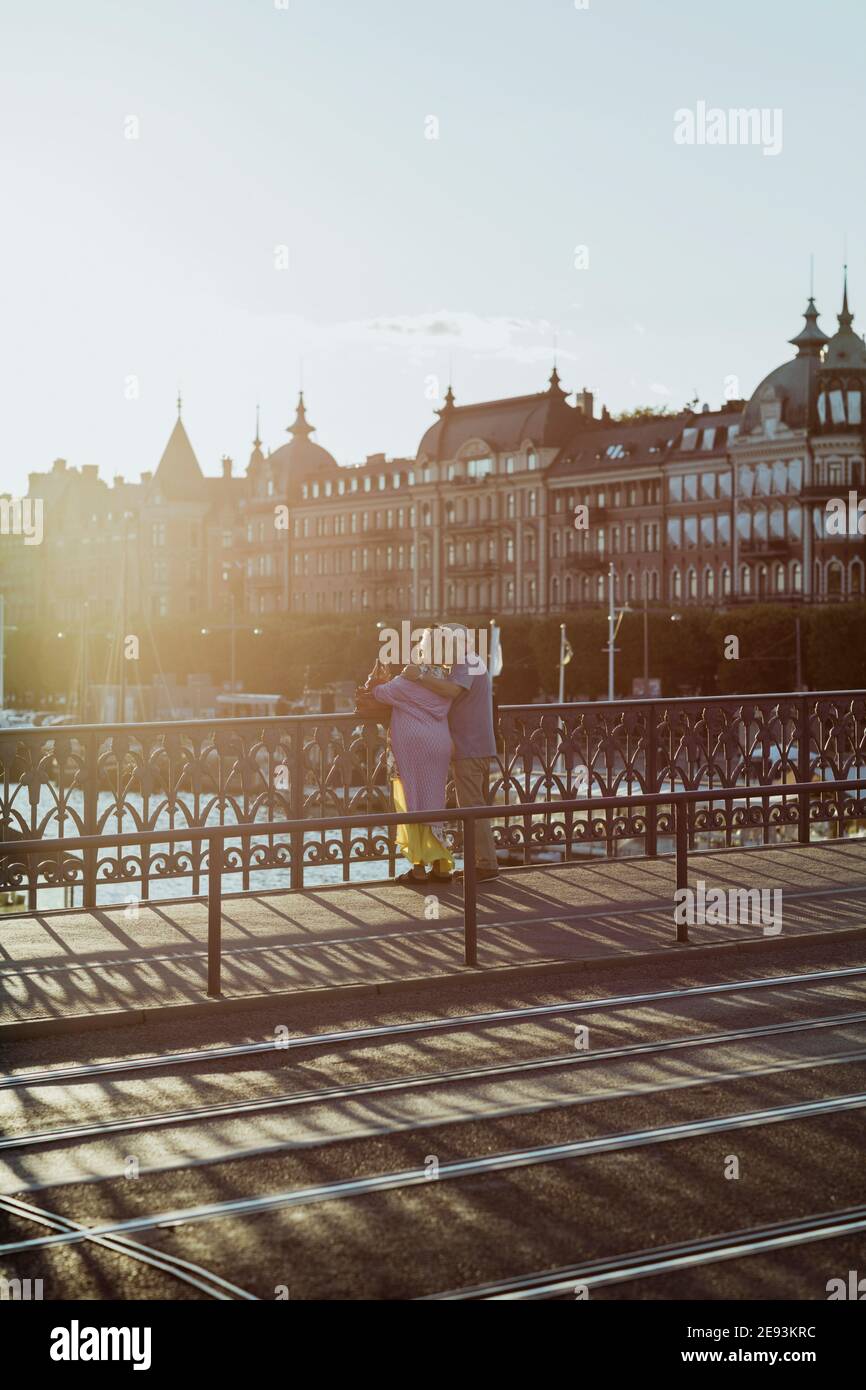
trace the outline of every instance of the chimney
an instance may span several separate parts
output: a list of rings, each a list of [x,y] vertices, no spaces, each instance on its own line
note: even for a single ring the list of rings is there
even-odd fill
[[[232,475],[232,459],[225,455],[221,458],[222,468],[222,477],[225,479],[230,479]]]
[[[577,408],[587,418],[593,418],[594,412],[594,399],[592,391],[585,388],[576,394]]]
[[[52,473],[63,473],[66,469],[66,459],[59,458],[54,460],[52,467]]]
[[[153,475],[151,471],[146,471],[141,473],[140,480],[141,484],[148,484],[151,482]]]

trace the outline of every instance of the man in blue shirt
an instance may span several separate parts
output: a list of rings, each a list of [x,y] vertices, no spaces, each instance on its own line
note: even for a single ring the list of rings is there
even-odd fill
[[[452,647],[456,657],[447,678],[420,674],[417,666],[404,668],[403,675],[410,679],[416,679],[428,689],[443,695],[452,702],[449,712],[449,725],[454,746],[454,777],[458,806],[464,807],[488,804],[491,759],[496,756],[496,747],[492,701],[492,678],[483,659],[469,648],[467,629],[461,624],[448,622],[437,625],[447,652]],[[499,873],[491,819],[476,819],[476,874],[479,880],[494,878]]]

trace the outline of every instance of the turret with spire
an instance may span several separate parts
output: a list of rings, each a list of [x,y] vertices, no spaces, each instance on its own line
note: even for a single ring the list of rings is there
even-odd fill
[[[264,458],[261,446],[260,429],[260,409],[257,402],[256,409],[256,417],[255,436],[248,466],[261,462]]]
[[[828,336],[818,326],[819,313],[816,308],[814,296],[810,295],[804,315],[805,323],[799,334],[788,341],[798,349],[798,356],[819,356],[825,344],[830,341]]]
[[[316,429],[307,421],[303,390],[299,394],[295,420],[291,425],[287,427],[287,431],[294,440],[306,440]]]
[[[177,393],[177,418],[155,473],[152,484],[153,494],[169,500],[198,500],[204,494],[204,476],[189,439],[181,417],[182,403],[180,391]]]
[[[843,371],[854,369],[860,371],[866,369],[866,345],[852,327],[854,316],[849,307],[848,297],[847,264],[843,272],[843,294],[842,307],[838,317],[839,329],[828,342],[823,364],[825,368]]]
[[[455,397],[450,382],[445,393],[443,406],[435,411],[434,413],[441,416],[449,412],[455,408]]]

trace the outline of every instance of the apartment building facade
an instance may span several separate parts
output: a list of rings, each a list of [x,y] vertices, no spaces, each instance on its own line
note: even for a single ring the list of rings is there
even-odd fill
[[[122,592],[124,612],[180,621],[230,608],[261,620],[276,614],[370,614],[377,619],[555,613],[607,601],[609,567],[613,562],[617,600],[670,605],[838,601],[863,597],[866,538],[855,524],[841,533],[827,524],[827,503],[863,491],[866,345],[853,329],[846,285],[836,333],[826,335],[810,298],[792,356],[768,374],[748,399],[669,414],[614,420],[584,391],[569,399],[555,367],[544,391],[461,406],[450,389],[412,459],[371,455],[360,465],[342,466],[315,440],[302,393],[285,444],[265,452],[257,429],[244,474],[225,456],[218,477],[204,476],[179,413],[158,467],[136,484],[99,481],[94,468],[71,469],[59,459],[48,474],[31,474],[29,496],[44,499],[44,538],[40,546],[23,547],[20,536],[0,536],[0,575],[10,623],[73,622],[86,601],[92,619],[110,621]]]

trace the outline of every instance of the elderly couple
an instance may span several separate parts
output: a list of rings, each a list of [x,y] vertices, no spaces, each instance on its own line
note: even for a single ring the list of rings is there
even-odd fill
[[[486,805],[489,793],[490,759],[496,755],[490,674],[480,657],[467,649],[467,631],[461,624],[438,624],[450,648],[460,656],[448,669],[422,660],[405,666],[399,675],[373,689],[375,699],[391,707],[390,738],[394,762],[393,792],[396,811],[444,810],[449,766],[453,758],[457,800],[460,807]],[[412,866],[396,880],[413,887],[453,881],[454,859],[446,844],[442,823],[399,825],[396,841]],[[490,819],[476,821],[476,863],[478,880],[496,877],[498,868]]]

